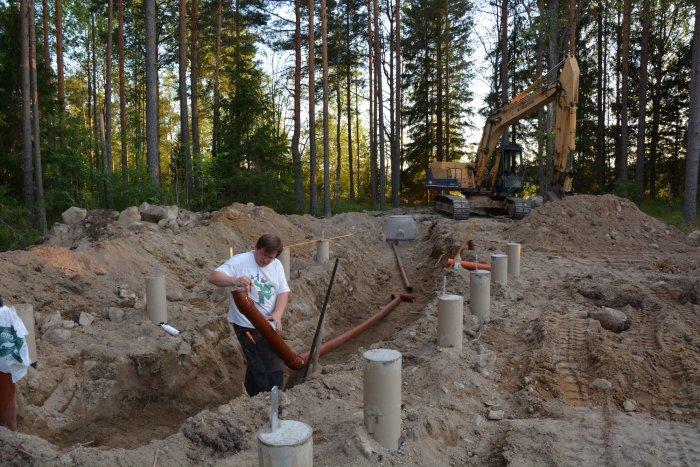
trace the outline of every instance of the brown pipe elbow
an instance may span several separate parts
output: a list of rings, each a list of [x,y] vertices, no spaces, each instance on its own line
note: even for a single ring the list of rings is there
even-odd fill
[[[305,365],[306,360],[291,350],[277,332],[273,329],[265,318],[255,306],[248,296],[246,290],[240,291],[232,291],[232,296],[237,307],[241,312],[262,335],[272,348],[276,355],[280,357],[288,368],[295,370],[302,369]]]

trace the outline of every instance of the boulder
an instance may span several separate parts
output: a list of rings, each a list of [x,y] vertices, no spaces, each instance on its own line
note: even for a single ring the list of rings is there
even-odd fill
[[[86,218],[87,214],[87,210],[81,208],[75,207],[71,207],[62,213],[62,218],[64,223],[70,225],[76,224],[82,221]]]
[[[202,216],[200,213],[196,213],[182,209],[180,209],[178,213],[177,222],[180,227],[191,227],[200,223]]]
[[[166,206],[166,207],[154,205],[145,202],[140,205],[138,209],[141,215],[142,220],[157,224],[161,219],[176,220],[178,216],[178,206]]]
[[[601,307],[600,309],[588,312],[588,318],[598,320],[603,328],[618,333],[627,330],[632,325],[629,316],[622,311],[606,307]]]
[[[118,221],[123,227],[128,227],[132,224],[136,222],[141,221],[141,214],[138,207],[133,206],[124,210],[119,214]]]
[[[700,245],[700,230],[696,230],[687,235],[687,240],[689,245],[699,247]]]

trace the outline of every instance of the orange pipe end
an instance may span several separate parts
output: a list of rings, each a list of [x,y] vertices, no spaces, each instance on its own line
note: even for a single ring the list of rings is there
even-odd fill
[[[470,262],[462,260],[461,263],[462,268],[470,270],[475,270],[477,269],[482,270],[486,270],[491,271],[491,265],[483,263]],[[450,268],[454,266],[454,258],[448,258],[446,267]]]

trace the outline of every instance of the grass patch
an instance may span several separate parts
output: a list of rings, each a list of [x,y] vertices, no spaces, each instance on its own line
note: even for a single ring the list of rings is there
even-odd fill
[[[700,229],[700,212],[698,212],[694,223],[686,224],[683,219],[683,199],[655,199],[653,200],[645,200],[639,207],[641,211],[648,215],[656,218],[667,224],[672,225],[687,233]]]

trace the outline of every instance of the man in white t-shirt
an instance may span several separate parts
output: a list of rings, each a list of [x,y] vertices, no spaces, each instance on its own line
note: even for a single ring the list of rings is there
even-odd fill
[[[248,292],[250,298],[262,314],[278,332],[282,330],[282,317],[288,303],[290,291],[281,262],[277,258],[284,246],[277,235],[265,234],[258,239],[255,250],[235,255],[212,272],[208,278],[209,282],[218,287],[245,288]],[[242,347],[247,363],[245,382],[246,391],[251,397],[261,392],[269,391],[275,386],[281,389],[283,381],[283,362],[274,352],[262,335],[238,309],[230,293],[227,320],[232,323],[236,335]]]

